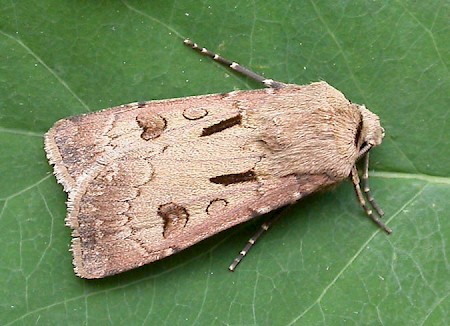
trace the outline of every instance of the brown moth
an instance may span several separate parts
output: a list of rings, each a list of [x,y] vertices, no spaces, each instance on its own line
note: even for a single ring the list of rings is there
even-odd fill
[[[353,104],[340,92],[325,82],[318,82],[307,85],[287,84],[264,78],[185,39],[185,44],[240,73],[264,84],[268,89],[251,90],[127,104],[101,111],[60,120],[45,135],[45,148],[50,164],[54,165],[54,173],[68,195],[67,225],[73,229],[72,248],[75,274],[84,278],[100,278],[119,273],[155,261],[173,254],[221,231],[282,206],[293,203],[302,197],[351,177],[359,202],[369,216],[387,232],[392,231],[378,219],[384,214],[374,201],[368,186],[368,151],[381,143],[384,133],[377,116],[361,105]],[[273,221],[263,225],[232,264],[230,270],[234,269],[254,242]],[[362,192],[355,163],[361,157],[365,159]]]

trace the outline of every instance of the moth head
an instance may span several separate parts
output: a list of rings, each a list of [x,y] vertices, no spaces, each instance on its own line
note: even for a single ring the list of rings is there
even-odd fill
[[[380,145],[385,134],[384,130],[381,126],[379,117],[373,113],[368,110],[364,105],[359,105],[358,108],[361,114],[362,119],[361,124],[360,130],[357,134],[358,139],[356,139],[358,146],[369,147],[369,148]]]

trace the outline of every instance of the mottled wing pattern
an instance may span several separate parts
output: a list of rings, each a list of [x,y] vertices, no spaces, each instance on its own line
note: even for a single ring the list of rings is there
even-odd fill
[[[46,151],[58,180],[69,194],[67,224],[74,230],[72,247],[76,274],[86,278],[99,278],[121,272],[168,256],[214,234],[251,218],[292,202],[323,187],[340,181],[348,175],[357,153],[353,138],[357,131],[359,115],[341,93],[324,82],[304,86],[293,85],[281,90],[269,89],[129,104],[99,112],[61,120],[46,135]],[[349,126],[352,135],[336,140],[334,133],[337,124]],[[345,111],[337,121],[333,116],[337,109]],[[336,160],[343,160],[349,165],[336,167]],[[317,140],[317,145],[309,144],[307,136]]]

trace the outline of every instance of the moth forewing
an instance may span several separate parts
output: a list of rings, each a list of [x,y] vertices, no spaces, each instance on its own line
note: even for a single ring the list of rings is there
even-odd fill
[[[291,203],[318,190],[339,182],[351,175],[357,179],[353,170],[364,143],[376,147],[377,132],[370,126],[374,118],[359,106],[352,104],[338,91],[325,82],[314,83],[302,86],[282,83],[262,77],[205,49],[200,49],[203,53],[239,72],[243,73],[266,85],[268,89],[235,92],[128,104],[98,112],[61,120],[45,135],[45,147],[49,161],[53,165],[57,179],[68,193],[68,208],[67,223],[73,230],[72,248],[76,275],[86,278],[100,278],[134,268],[168,256],[232,226]],[[248,245],[233,264],[233,270],[248,250]],[[373,201],[370,192],[363,189],[371,205]],[[193,42],[189,43],[194,49],[199,49]]]

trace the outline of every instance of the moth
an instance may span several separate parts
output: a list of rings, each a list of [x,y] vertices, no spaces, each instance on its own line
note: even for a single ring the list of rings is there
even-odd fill
[[[53,167],[57,180],[68,194],[66,223],[72,230],[72,246],[74,270],[77,276],[90,279],[101,278],[135,268],[171,255],[221,231],[278,208],[295,202],[303,197],[349,178],[352,180],[357,197],[366,214],[387,233],[392,232],[380,219],[384,214],[373,199],[368,181],[369,151],[382,142],[384,131],[377,116],[362,105],[353,104],[340,92],[324,81],[304,85],[288,84],[263,77],[188,40],[184,40],[186,45],[241,74],[263,84],[267,88],[127,104],[58,121],[45,135],[45,148],[49,162]],[[264,223],[229,267],[233,271],[256,240],[280,215],[276,215],[274,219]],[[364,160],[361,189],[356,163],[360,158]]]

